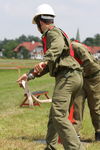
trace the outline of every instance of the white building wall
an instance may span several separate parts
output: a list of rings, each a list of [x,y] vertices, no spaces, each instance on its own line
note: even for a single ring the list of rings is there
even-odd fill
[[[0,57],[3,57],[3,53],[4,52],[0,51]]]
[[[43,47],[36,47],[36,49],[34,49],[34,50],[30,52],[31,58],[32,59],[43,59]]]

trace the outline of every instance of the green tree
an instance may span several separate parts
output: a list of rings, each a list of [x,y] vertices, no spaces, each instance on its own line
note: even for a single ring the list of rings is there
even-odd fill
[[[27,37],[27,41],[32,42],[32,41],[37,42],[41,42],[41,39],[39,37],[31,36],[31,35]]]
[[[22,43],[27,41],[27,38],[24,34],[19,37],[20,38],[15,39],[18,43]]]
[[[31,41],[37,42],[41,42],[40,38],[39,37],[31,36],[32,35],[26,36],[24,34],[22,35],[18,38],[17,38],[14,40],[9,40],[5,38],[3,41],[0,41],[0,49],[2,50],[3,48],[3,53],[4,57],[10,58],[14,57],[17,58],[17,53],[12,50],[20,44],[24,42],[33,42]],[[27,58],[28,57],[29,59],[28,51],[24,49],[23,52],[24,59],[25,58]]]
[[[21,35],[19,38],[15,39],[18,43],[29,42],[33,42],[31,41],[37,42],[41,42],[40,38],[38,37],[37,37],[30,35],[29,36]]]
[[[93,46],[94,44],[94,39],[90,37],[86,38],[86,39],[83,43],[89,46]]]
[[[92,37],[88,37],[84,40],[86,41],[83,41],[83,43],[89,46],[100,46],[100,34],[96,34],[92,39]]]
[[[96,34],[94,38],[94,42],[96,46],[100,46],[100,34]]]
[[[20,53],[21,58],[26,59],[30,58],[30,56],[29,52],[26,48],[22,47],[21,46]]]
[[[10,58],[15,57],[16,57],[16,53],[12,50],[19,44],[15,42],[17,41],[11,40],[7,40],[6,42],[4,41],[2,48],[3,49],[4,49],[3,53],[4,57]]]

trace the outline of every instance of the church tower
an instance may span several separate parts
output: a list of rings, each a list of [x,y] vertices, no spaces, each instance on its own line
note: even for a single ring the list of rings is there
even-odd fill
[[[76,41],[77,39],[80,43],[80,38],[79,27],[77,30],[76,37]]]

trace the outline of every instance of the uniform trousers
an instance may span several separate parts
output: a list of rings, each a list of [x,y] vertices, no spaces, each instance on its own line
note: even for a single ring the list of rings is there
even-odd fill
[[[73,100],[78,92],[82,87],[83,82],[82,75],[79,71],[74,70],[69,71],[63,70],[58,73],[55,78],[55,86],[53,95],[52,99],[52,103],[50,111],[47,134],[46,138],[47,146],[45,149],[46,150],[56,150],[56,144],[58,140],[58,135],[60,136],[61,140],[62,143],[65,150],[84,150],[84,148],[80,141],[80,140],[77,136],[77,134],[72,124],[68,119],[70,103],[71,105],[73,102]]]
[[[74,125],[75,128],[78,134],[79,134],[79,132],[82,126],[83,115],[85,103],[85,99],[87,98],[87,101],[90,112],[90,114],[93,126],[94,126],[95,132],[100,132],[100,73],[99,71],[96,75],[90,78],[84,78],[84,81],[83,88],[77,97],[75,98],[74,103],[74,118],[76,121]]]

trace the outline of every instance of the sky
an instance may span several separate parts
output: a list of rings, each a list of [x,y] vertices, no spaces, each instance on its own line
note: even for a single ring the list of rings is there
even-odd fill
[[[4,40],[4,38],[10,39],[14,39],[17,38],[23,34],[27,36],[30,35],[37,36],[41,38],[41,35],[37,29],[36,25],[32,25],[32,19],[36,11],[36,8],[40,5],[44,3],[51,5],[54,10],[56,14],[55,21],[55,25],[65,31],[71,39],[72,37],[76,38],[77,29],[79,29],[80,37],[81,41],[85,40],[88,37],[94,37],[98,32],[100,35],[100,0],[0,0],[0,40]]]

